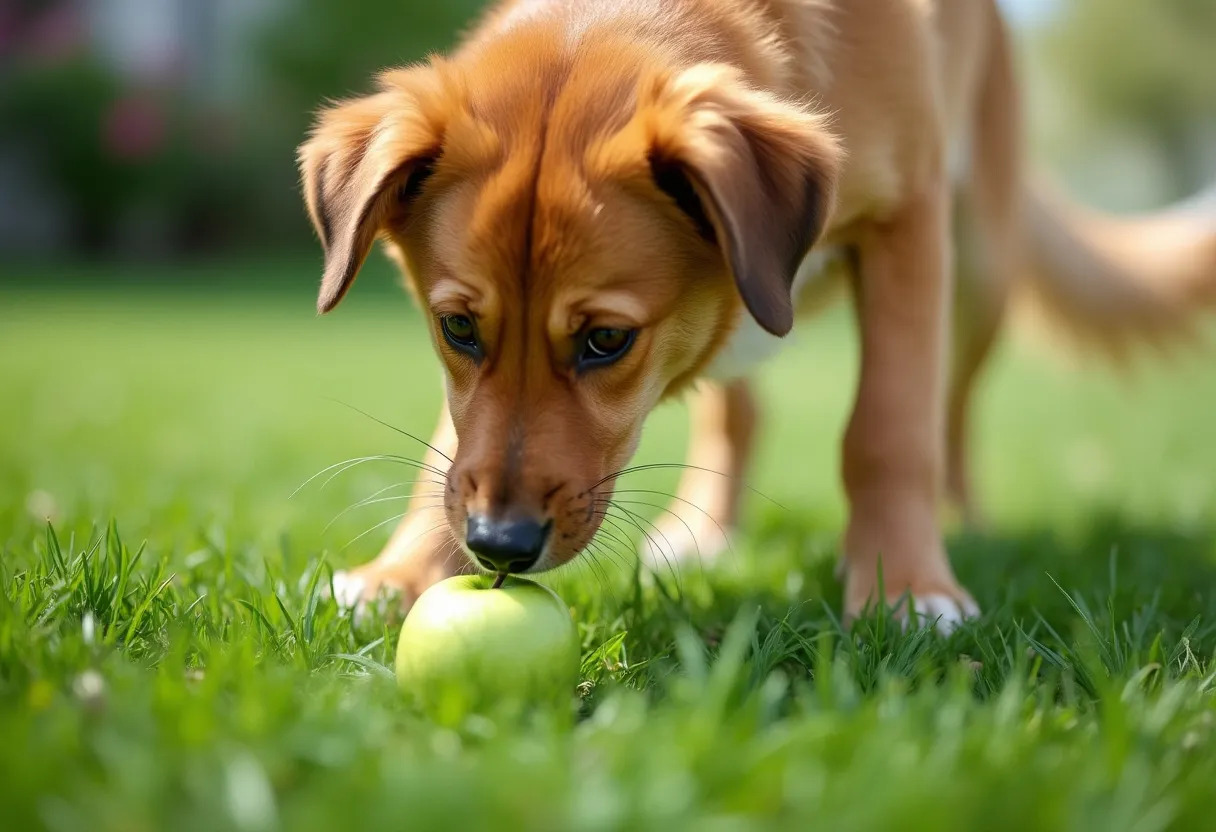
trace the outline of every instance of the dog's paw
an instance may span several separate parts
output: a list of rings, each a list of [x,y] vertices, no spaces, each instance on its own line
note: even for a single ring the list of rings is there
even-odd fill
[[[922,596],[916,595],[911,596],[915,615],[915,621],[909,621],[913,616],[905,616],[903,620],[920,627],[933,627],[940,635],[949,635],[967,620],[979,617],[981,613],[978,604],[964,592],[960,598],[951,595],[931,593]]]
[[[380,597],[390,597],[393,593],[393,588],[383,583],[378,583],[368,575],[365,570],[335,571],[332,580],[332,597],[339,607],[345,610],[356,609]]]
[[[353,611],[360,617],[375,611],[389,615],[407,612],[419,596],[432,585],[471,568],[467,560],[454,549],[448,528],[443,527],[419,534],[407,526],[397,532],[388,545],[376,559],[355,568],[335,572],[332,578],[332,598],[341,608]]]
[[[670,506],[652,527],[644,527],[640,551],[646,564],[651,570],[660,574],[689,567],[698,568],[711,565],[733,548],[734,530],[710,514],[695,506],[677,503]]]
[[[968,592],[954,580],[946,567],[943,574],[906,579],[884,580],[885,602],[892,615],[906,626],[931,628],[941,635],[949,635],[967,620],[978,617],[981,613],[979,606]],[[876,571],[865,569],[851,569],[845,563],[842,576],[845,586],[845,621],[851,622],[873,610],[878,594],[878,579]]]
[[[374,563],[353,569],[335,572],[325,594],[331,597],[342,610],[352,613],[358,622],[380,617],[392,618],[407,613],[413,603],[425,588],[398,571],[381,569]]]

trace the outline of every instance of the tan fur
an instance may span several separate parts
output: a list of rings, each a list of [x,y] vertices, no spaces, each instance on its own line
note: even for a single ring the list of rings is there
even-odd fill
[[[356,573],[365,595],[396,587],[409,597],[456,568],[468,513],[523,515],[554,524],[540,570],[576,557],[600,527],[616,478],[636,447],[644,418],[659,400],[688,388],[724,348],[745,316],[779,336],[814,302],[790,296],[798,266],[813,244],[843,252],[861,326],[862,373],[843,452],[843,476],[851,507],[845,538],[846,613],[854,614],[875,598],[880,559],[889,601],[909,592],[974,607],[950,570],[936,516],[942,491],[973,508],[966,472],[967,417],[973,388],[1019,274],[1077,327],[1111,341],[1180,330],[1214,283],[1213,235],[1175,221],[1115,221],[1050,207],[1022,185],[1019,108],[1006,35],[992,0],[507,0],[493,9],[450,57],[382,75],[377,93],[326,109],[300,155],[306,201],[327,255],[318,308],[327,312],[344,296],[377,235],[400,264],[428,319],[449,383],[433,463],[453,461],[443,484],[447,527],[435,529],[408,518],[379,559]],[[702,393],[694,432],[693,463],[730,476],[690,472],[679,493],[716,527],[733,525],[757,409],[741,380]],[[594,326],[637,330],[636,343],[619,364],[583,372],[574,369],[579,339]],[[479,362],[447,345],[439,329],[443,315],[470,315],[476,322],[485,354]],[[951,159],[966,152],[963,182],[951,181]],[[952,293],[955,352],[947,373]],[[1149,228],[1152,242],[1129,242]]]
[[[1146,342],[1165,347],[1191,340],[1196,334],[1193,312],[1216,301],[1216,224],[1203,218],[1175,216],[1165,212],[1152,216],[1119,218],[1100,215],[1070,203],[1043,182],[1037,182],[1027,195],[1024,219],[1027,259],[1025,288],[1042,311],[1082,345],[1092,345],[1121,361],[1138,345]]]

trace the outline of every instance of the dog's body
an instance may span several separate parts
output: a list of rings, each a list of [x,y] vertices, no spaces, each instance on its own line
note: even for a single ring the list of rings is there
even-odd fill
[[[1118,221],[1066,209],[1025,185],[1019,110],[1008,41],[993,0],[509,0],[493,10],[451,58],[383,75],[379,93],[330,108],[301,152],[306,196],[327,257],[319,307],[325,312],[341,300],[376,236],[382,236],[428,316],[448,380],[448,401],[427,463],[439,472],[447,523],[408,516],[380,558],[341,580],[344,592],[365,598],[388,587],[411,597],[464,565],[460,547],[496,571],[543,571],[575,557],[599,530],[618,474],[633,452],[646,414],[661,400],[707,378],[696,397],[690,465],[673,510],[710,549],[716,526],[733,525],[756,417],[745,375],[791,327],[796,311],[815,307],[833,285],[850,284],[861,330],[861,378],[842,458],[850,515],[844,541],[847,613],[910,593],[923,613],[954,620],[977,609],[950,569],[937,520],[942,490],[975,516],[966,474],[967,417],[971,393],[1016,284],[1032,287],[1078,331],[1113,347],[1133,336],[1171,337],[1186,329],[1192,309],[1216,286],[1216,235],[1179,216]],[[876,599],[880,557],[887,599]],[[421,485],[415,506],[438,495]]]

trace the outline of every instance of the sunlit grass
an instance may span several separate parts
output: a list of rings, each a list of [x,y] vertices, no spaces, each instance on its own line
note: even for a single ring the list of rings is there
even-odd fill
[[[390,527],[351,540],[403,510],[395,498],[424,473],[389,457],[421,458],[422,446],[337,401],[426,439],[441,387],[425,334],[404,300],[374,271],[352,296],[349,308],[316,320],[309,295],[315,273],[300,267],[297,291],[286,267],[194,269],[191,288],[172,288],[180,273],[146,274],[140,288],[59,283],[44,272],[0,286],[0,796],[8,829],[756,828],[886,829],[1210,829],[1211,784],[1216,782],[1216,378],[1208,355],[1127,383],[1006,349],[984,394],[978,443],[983,485],[997,523],[988,535],[952,534],[956,566],[983,606],[986,617],[947,638],[905,631],[882,615],[847,633],[839,626],[839,588],[832,575],[842,508],[835,476],[837,441],[854,381],[854,353],[846,315],[833,315],[810,326],[762,378],[772,407],[752,485],[773,500],[751,499],[747,532],[715,567],[660,571],[656,577],[635,569],[631,543],[617,540],[549,579],[571,606],[584,646],[583,682],[567,714],[536,713],[524,724],[474,717],[453,731],[409,712],[395,690],[391,669],[396,623],[390,612],[356,619],[324,599],[331,570],[373,555]],[[638,462],[674,463],[684,440],[681,407],[664,406],[649,429]],[[677,471],[662,468],[631,475],[629,489],[670,490]]]

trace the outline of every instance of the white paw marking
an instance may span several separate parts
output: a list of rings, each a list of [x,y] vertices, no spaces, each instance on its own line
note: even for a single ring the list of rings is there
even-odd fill
[[[332,583],[334,600],[343,611],[350,612],[357,623],[364,623],[372,618],[383,618],[389,611],[395,599],[399,599],[402,593],[399,588],[383,584],[373,586],[375,592],[369,592],[369,581],[363,576],[343,571],[334,574]]]
[[[353,609],[361,605],[363,601],[363,594],[366,583],[364,578],[342,571],[334,573],[332,580],[333,596],[339,607],[345,610]]]
[[[643,539],[639,550],[644,562],[652,572],[666,573],[677,570],[687,564],[700,568],[713,564],[724,554],[731,550],[734,534],[731,529],[714,527],[710,530],[699,529],[691,524],[673,523],[669,525],[660,524],[660,533],[654,533]]]
[[[940,635],[948,635],[958,628],[965,620],[980,616],[979,606],[969,599],[957,600],[941,593],[914,597],[916,614],[922,625],[935,627]]]

